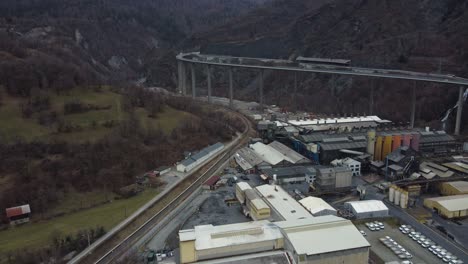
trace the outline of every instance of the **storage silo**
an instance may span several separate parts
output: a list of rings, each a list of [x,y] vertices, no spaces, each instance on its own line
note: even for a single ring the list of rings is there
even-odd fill
[[[369,130],[367,136],[367,153],[371,155],[372,160],[374,160],[374,155],[376,139],[376,131],[374,130]]]
[[[392,148],[392,152],[399,148],[401,145],[401,135],[394,135],[393,138]]]
[[[383,160],[382,159],[382,150],[383,138],[382,136],[378,136],[376,140],[374,156],[374,160],[379,161]]]
[[[401,190],[400,188],[396,188],[395,191],[394,203],[395,205],[399,205],[401,197]]]
[[[400,207],[404,209],[407,208],[408,200],[408,198],[409,196],[407,191],[401,191],[400,203]]]
[[[386,160],[385,159],[390,152],[391,154],[392,146],[392,136],[390,135],[388,135],[384,137],[384,139],[383,146],[381,159],[384,160]]]
[[[389,200],[392,204],[394,202],[395,190],[394,186],[392,186],[394,185],[390,186],[389,191]]]
[[[412,135],[411,148],[417,151],[419,151],[420,138],[420,134],[418,133]]]
[[[411,134],[407,134],[403,135],[403,146],[410,146],[411,140]]]

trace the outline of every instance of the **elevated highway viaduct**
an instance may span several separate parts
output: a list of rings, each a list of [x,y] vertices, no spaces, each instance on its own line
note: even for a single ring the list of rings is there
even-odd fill
[[[268,70],[289,71],[295,74],[294,91],[297,91],[297,72],[307,72],[369,77],[397,79],[428,82],[457,85],[459,91],[458,104],[456,118],[455,135],[460,135],[463,101],[464,87],[468,87],[468,79],[463,78],[448,74],[438,74],[409,71],[384,69],[355,67],[313,63],[304,63],[299,61],[272,59],[207,55],[196,52],[191,53],[182,53],[176,56],[178,63],[178,88],[180,93],[187,95],[188,86],[187,83],[188,76],[187,72],[190,68],[191,82],[191,97],[197,97],[195,65],[202,65],[205,69],[207,78],[208,100],[211,103],[212,95],[212,67],[222,67],[227,68],[229,81],[229,96],[231,108],[233,103],[233,68],[240,68],[257,70],[260,72],[259,91],[259,102],[262,106],[264,102],[263,94],[264,87],[264,70]],[[414,127],[416,106],[416,86],[414,85],[411,92],[412,101],[411,110],[411,127]],[[371,113],[373,106],[373,88],[371,91],[370,107]]]

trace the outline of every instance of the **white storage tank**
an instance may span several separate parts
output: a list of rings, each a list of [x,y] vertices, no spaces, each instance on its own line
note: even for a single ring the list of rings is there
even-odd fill
[[[400,207],[404,209],[407,208],[408,200],[408,192],[406,191],[402,191],[401,194],[400,203]]]
[[[396,188],[395,191],[394,203],[395,205],[399,205],[401,197],[401,190],[400,188]]]
[[[390,185],[389,192],[389,200],[392,204],[394,202],[395,190],[393,184],[391,187]]]

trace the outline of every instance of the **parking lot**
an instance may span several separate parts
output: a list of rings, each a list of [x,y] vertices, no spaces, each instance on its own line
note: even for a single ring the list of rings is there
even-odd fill
[[[371,245],[371,250],[377,255],[385,262],[396,261],[402,261],[395,253],[383,244],[379,239],[388,236],[390,237],[404,248],[413,255],[412,262],[416,264],[423,263],[445,263],[435,256],[426,249],[421,246],[406,235],[400,232],[397,227],[385,223],[385,229],[378,231],[372,231],[367,228],[364,224],[359,224],[358,228],[366,232],[366,237]]]

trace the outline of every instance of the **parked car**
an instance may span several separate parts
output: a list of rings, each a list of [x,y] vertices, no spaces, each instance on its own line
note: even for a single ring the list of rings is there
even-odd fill
[[[360,233],[364,236],[368,235],[362,230],[359,230]]]

